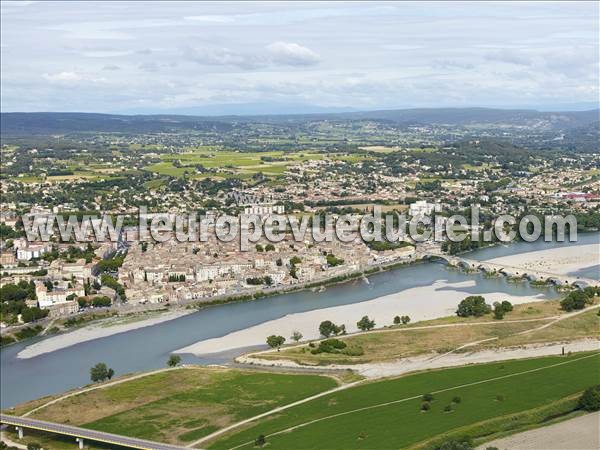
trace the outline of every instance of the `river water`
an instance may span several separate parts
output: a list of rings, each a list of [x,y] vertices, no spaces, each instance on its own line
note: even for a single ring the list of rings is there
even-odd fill
[[[26,401],[85,385],[89,382],[89,368],[98,362],[104,362],[119,374],[163,368],[168,357],[173,351],[202,340],[221,336],[290,314],[328,307],[362,302],[407,289],[430,285],[436,281],[446,280],[449,284],[475,280],[475,286],[456,288],[468,295],[492,292],[504,292],[513,296],[531,296],[543,293],[544,298],[556,298],[558,294],[553,288],[536,289],[525,283],[509,283],[503,278],[487,278],[480,274],[468,274],[448,269],[440,263],[423,263],[371,275],[368,284],[358,280],[330,287],[324,292],[307,291],[284,294],[247,302],[214,306],[174,320],[86,342],[27,359],[16,358],[20,350],[33,342],[18,343],[0,350],[0,381],[1,407],[5,408]],[[598,243],[599,234],[580,235],[577,243],[521,243],[485,249],[469,253],[469,258],[482,260],[509,255],[564,246]],[[184,355],[184,362],[208,364],[229,362],[234,354],[230,353],[198,357]],[[573,275],[598,279],[598,266],[592,266]],[[436,301],[428,296],[419,301]]]

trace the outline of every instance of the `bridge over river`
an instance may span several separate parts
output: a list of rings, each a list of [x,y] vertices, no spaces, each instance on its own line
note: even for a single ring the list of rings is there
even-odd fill
[[[560,286],[571,285],[582,289],[589,286],[597,287],[600,286],[600,281],[593,279],[554,273],[528,268],[471,259],[461,257],[435,253],[429,253],[422,256],[426,258],[443,260],[450,265],[462,268],[468,270],[477,270],[492,274],[499,274],[511,277],[523,278],[532,281],[538,281],[551,283]]]

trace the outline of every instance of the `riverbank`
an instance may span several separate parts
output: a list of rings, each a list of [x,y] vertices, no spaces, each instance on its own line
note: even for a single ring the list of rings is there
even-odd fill
[[[32,344],[22,350],[17,354],[17,358],[24,359],[31,358],[80,343],[146,327],[173,320],[189,314],[193,312],[192,310],[180,309],[157,313],[152,317],[144,319],[143,316],[137,315],[133,317],[127,316],[120,317],[116,316],[98,321],[91,324],[66,333],[53,336]]]
[[[474,291],[477,285],[474,279],[458,283],[449,283],[444,280],[438,280],[431,285],[412,288],[363,302],[340,306],[326,308],[300,313],[292,314],[216,338],[205,340],[177,350],[176,353],[190,353],[196,356],[227,351],[239,348],[264,345],[266,337],[274,334],[289,338],[295,330],[303,334],[303,340],[319,339],[319,323],[329,319],[338,325],[345,325],[348,333],[358,331],[356,322],[365,315],[375,322],[378,328],[393,324],[394,317],[398,315],[409,315],[411,323],[445,317],[454,314],[457,305],[470,291]],[[544,291],[535,296],[521,296],[511,295],[504,292],[486,292],[485,297],[488,303],[507,300],[514,304],[526,303],[545,300]],[[362,280],[356,283],[366,283]]]

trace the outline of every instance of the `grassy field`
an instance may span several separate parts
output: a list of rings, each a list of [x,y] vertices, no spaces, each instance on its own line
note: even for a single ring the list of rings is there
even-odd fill
[[[293,375],[235,370],[202,368],[191,368],[163,372],[68,398],[33,413],[31,417],[152,440],[182,444],[190,442],[226,425],[334,387],[338,384],[333,378],[314,375]]]
[[[480,348],[501,347],[520,345],[531,343],[555,341],[566,339],[571,340],[588,337],[600,337],[600,318],[595,310],[557,322],[542,330],[524,334],[517,333],[538,328],[551,322],[553,317],[566,314],[560,310],[559,301],[555,300],[520,305],[516,305],[513,311],[506,314],[504,320],[494,320],[491,313],[479,318],[463,318],[454,316],[369,332],[350,335],[342,338],[349,348],[361,348],[364,354],[357,356],[349,356],[342,353],[325,353],[311,354],[311,348],[307,345],[284,348],[279,352],[260,353],[254,356],[264,359],[286,359],[308,365],[353,364],[393,360],[432,352],[445,353],[466,344],[492,338],[498,339],[479,345]]]
[[[525,343],[536,343],[566,340],[575,340],[590,337],[600,339],[600,316],[598,316],[598,308],[581,314],[571,318],[557,322],[546,328],[519,336],[509,336],[501,338],[492,345],[498,347],[503,347],[521,345]]]
[[[491,435],[497,428],[482,425],[501,416],[521,415],[537,408],[546,408],[597,383],[600,366],[600,353],[511,361],[432,371],[361,385],[331,394],[297,406],[273,416],[268,417],[242,431],[218,440],[208,447],[216,449],[252,448],[258,435],[265,435],[270,449],[391,449],[412,447],[458,428],[461,435],[476,437],[482,433]],[[430,392],[434,397],[429,411],[421,412],[422,396]],[[503,428],[507,426],[511,419],[505,418]],[[460,397],[460,402],[452,402],[456,397]]]

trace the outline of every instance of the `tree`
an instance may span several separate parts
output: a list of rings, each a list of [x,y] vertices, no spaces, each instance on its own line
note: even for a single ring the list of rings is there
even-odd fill
[[[266,341],[268,345],[272,348],[277,348],[278,352],[280,347],[284,344],[285,340],[284,336],[272,335],[268,337]]]
[[[374,328],[375,326],[375,322],[374,320],[370,320],[368,316],[363,316],[357,323],[357,327],[362,331],[368,331]]]
[[[408,324],[410,321],[411,320],[410,317],[405,315],[406,316],[402,316],[401,319],[402,324]]]
[[[429,402],[433,401],[434,397],[431,393],[427,393],[422,396],[423,401]]]
[[[577,290],[568,294],[560,303],[562,309],[568,312],[575,310],[579,310],[585,308],[586,304],[593,302],[593,296],[586,295],[586,291]]]
[[[480,296],[468,296],[459,303],[456,313],[459,317],[468,317],[472,316],[479,317],[484,315],[490,312],[491,308],[485,301],[484,297]]]
[[[578,407],[586,411],[600,411],[600,385],[596,385],[585,390],[578,402]]]
[[[513,306],[510,302],[505,300],[506,301],[502,301],[501,305],[503,310],[506,312],[510,312],[513,311]]]
[[[498,320],[502,320],[504,317],[505,313],[501,306],[499,305],[494,308],[494,318]]]
[[[319,326],[319,331],[322,337],[328,338],[333,335],[337,335],[346,330],[344,326],[339,327],[332,322],[328,320],[322,322]]]
[[[431,403],[426,401],[422,403],[421,408],[422,411],[429,411],[431,408]]]
[[[400,316],[395,316],[393,320],[393,322],[396,326],[397,325],[401,323],[401,319]]]
[[[104,381],[111,378],[114,374],[113,369],[109,369],[105,363],[98,363],[90,369],[90,376],[92,382],[99,382]]]
[[[181,360],[181,358],[180,356],[175,354],[171,354],[168,359],[167,362],[167,366],[170,367],[175,367],[180,364]]]
[[[291,339],[296,342],[299,342],[303,337],[302,333],[301,333],[298,331],[294,331],[292,334]]]

